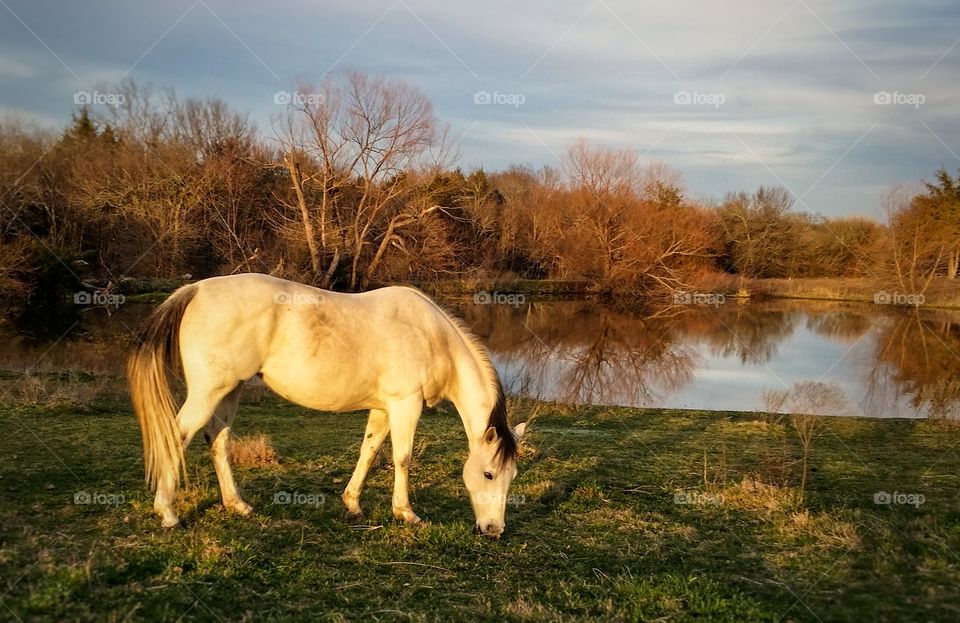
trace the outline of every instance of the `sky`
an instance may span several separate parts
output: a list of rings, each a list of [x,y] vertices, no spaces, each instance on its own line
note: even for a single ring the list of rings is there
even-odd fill
[[[581,136],[600,146],[636,150],[644,161],[661,161],[681,173],[689,196],[707,201],[766,184],[787,187],[798,209],[830,216],[859,215],[883,219],[882,197],[891,187],[931,179],[936,168],[960,169],[960,129],[955,112],[960,91],[960,4],[953,0],[823,2],[811,0],[641,3],[615,0],[488,2],[385,0],[332,3],[304,0],[169,0],[164,2],[0,0],[0,118],[18,117],[60,128],[88,93],[94,108],[109,106],[111,90],[124,78],[175,90],[182,97],[218,97],[250,116],[266,139],[274,136],[273,124],[283,110],[276,94],[352,70],[401,79],[421,89],[432,101],[439,119],[449,124],[464,169],[500,170],[510,165],[558,166],[568,145]]]

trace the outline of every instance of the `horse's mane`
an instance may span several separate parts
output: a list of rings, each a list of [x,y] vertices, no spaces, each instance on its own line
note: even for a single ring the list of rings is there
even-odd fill
[[[502,464],[511,460],[516,460],[517,454],[517,443],[509,424],[505,394],[497,372],[492,363],[487,349],[469,329],[461,319],[447,311],[419,289],[409,286],[400,286],[416,294],[431,305],[452,327],[465,344],[487,380],[490,390],[494,397],[494,405],[488,418],[488,427],[493,427],[501,439],[495,457]]]

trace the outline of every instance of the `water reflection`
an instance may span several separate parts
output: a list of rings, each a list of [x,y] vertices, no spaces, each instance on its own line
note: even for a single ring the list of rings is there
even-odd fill
[[[508,391],[530,397],[568,402],[725,410],[762,410],[770,393],[816,383],[829,384],[845,402],[844,413],[880,417],[960,417],[960,312],[906,309],[864,304],[807,301],[729,302],[719,306],[684,306],[656,309],[632,302],[534,302],[523,306],[465,304],[452,307],[489,346]],[[128,304],[109,315],[103,310],[87,310],[62,340],[29,338],[8,320],[0,326],[0,369],[71,369],[120,375],[131,331],[150,310],[150,306]],[[831,408],[812,406],[829,415]]]
[[[516,309],[504,306],[464,306],[458,310],[491,347],[506,384],[517,393],[549,400],[659,407],[744,410],[764,409],[765,394],[816,384],[829,384],[836,392],[834,401],[809,401],[807,409],[825,415],[853,414],[874,417],[960,416],[960,312],[908,310],[864,304],[804,301],[732,302],[719,306],[690,306],[657,310],[640,307],[579,301],[535,304]]]
[[[458,310],[477,334],[481,336],[491,349],[508,391],[525,395],[579,403],[642,404],[654,403],[664,395],[677,391],[691,382],[700,356],[694,347],[680,343],[676,337],[682,332],[683,320],[680,315],[599,303],[571,302],[532,303],[518,310],[507,306],[465,306]]]
[[[875,402],[905,395],[913,408],[930,416],[956,418],[960,415],[960,328],[956,314],[940,311],[924,312],[912,309],[886,321],[874,345],[873,365],[870,371],[868,396]],[[882,408],[882,403],[873,405],[878,409]]]

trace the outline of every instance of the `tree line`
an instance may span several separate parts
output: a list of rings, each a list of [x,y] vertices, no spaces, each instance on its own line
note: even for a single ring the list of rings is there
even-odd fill
[[[561,166],[536,169],[515,165],[502,171],[461,170],[448,131],[421,90],[397,80],[352,73],[300,87],[266,133],[219,99],[185,99],[128,81],[120,86],[116,106],[98,114],[83,106],[60,133],[13,119],[0,124],[0,288],[32,297],[50,273],[116,282],[126,276],[164,278],[258,271],[341,290],[358,290],[382,283],[497,277],[583,281],[596,291],[654,294],[693,288],[720,274],[746,279],[806,277],[879,277],[919,292],[934,278],[955,278],[960,260],[960,179],[941,169],[919,190],[895,189],[886,195],[887,222],[855,217],[829,218],[797,211],[787,189],[766,186],[706,202],[691,198],[678,172],[661,163],[641,161],[636,151],[612,149],[579,140],[568,146]]]

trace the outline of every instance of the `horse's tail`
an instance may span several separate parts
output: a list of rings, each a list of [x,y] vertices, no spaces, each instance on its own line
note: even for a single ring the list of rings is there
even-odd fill
[[[170,372],[175,373],[181,365],[179,347],[179,331],[184,312],[196,294],[197,288],[194,284],[179,289],[154,311],[139,332],[134,349],[126,363],[133,406],[141,428],[143,441],[145,476],[148,485],[154,490],[162,475],[170,472],[174,474],[175,484],[179,484],[181,472],[186,481],[184,449],[176,418],[176,409],[170,385]]]

